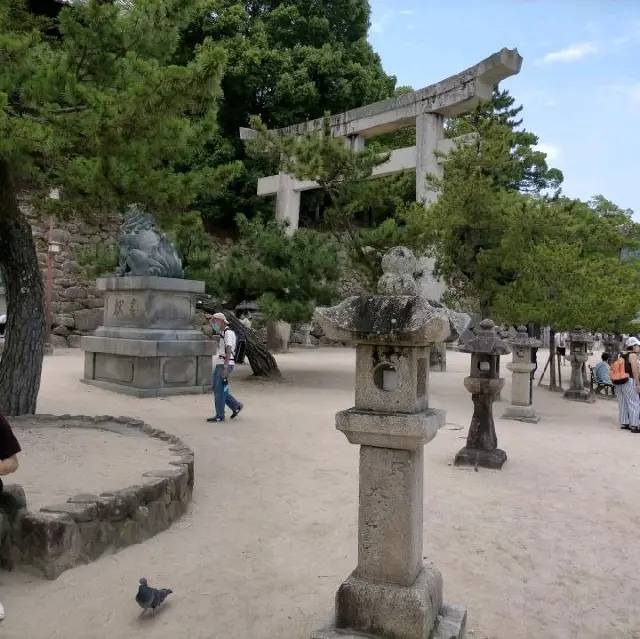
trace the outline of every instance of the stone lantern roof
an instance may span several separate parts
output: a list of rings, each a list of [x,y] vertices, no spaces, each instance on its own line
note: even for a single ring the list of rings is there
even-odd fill
[[[589,332],[585,330],[580,326],[576,326],[574,330],[570,332],[569,337],[569,342],[582,343],[588,344],[593,343],[593,339]]]
[[[535,338],[528,335],[526,326],[517,326],[517,334],[508,342],[514,349],[527,348],[538,348],[541,346],[541,342]]]
[[[498,356],[509,354],[511,350],[507,341],[500,337],[497,333],[495,324],[491,319],[487,318],[481,321],[474,331],[474,336],[464,344],[460,346],[458,350],[462,352],[474,354],[482,354]]]
[[[327,336],[335,340],[372,344],[419,345],[428,345],[457,339],[461,330],[459,314],[439,304],[435,304],[417,294],[417,286],[414,278],[417,262],[412,252],[406,247],[396,247],[389,250],[382,259],[383,274],[378,283],[378,294],[354,296],[331,308],[317,308],[316,318]]]

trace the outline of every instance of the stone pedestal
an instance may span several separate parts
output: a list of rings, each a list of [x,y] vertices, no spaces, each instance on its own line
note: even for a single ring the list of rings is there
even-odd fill
[[[314,344],[311,341],[311,332],[313,328],[311,324],[305,324],[300,327],[303,338],[303,340],[301,344],[301,348],[315,348]]]
[[[493,414],[493,404],[497,395],[504,385],[504,380],[499,378],[500,356],[509,353],[510,349],[506,341],[499,337],[496,331],[494,321],[485,318],[474,330],[474,336],[458,350],[471,353],[471,366],[470,375],[464,379],[465,388],[471,393],[474,409],[466,445],[457,454],[454,462],[456,466],[476,466],[494,469],[501,469],[507,459],[506,453],[497,447],[497,439]]]
[[[588,359],[588,346],[591,342],[591,336],[580,327],[576,327],[576,329],[569,334],[570,351],[567,357],[571,364],[571,372],[570,387],[564,394],[564,398],[573,401],[579,401],[589,403],[595,403],[595,398],[585,387],[584,382],[583,369]]]
[[[512,352],[512,362],[507,363],[507,367],[512,373],[511,405],[506,410],[502,418],[532,423],[540,422],[540,417],[536,414],[532,401],[532,380],[531,375],[536,366],[531,360],[531,353],[533,348],[539,348],[542,342],[528,336],[526,327],[519,326],[516,334],[510,341]]]
[[[436,344],[431,348],[430,353],[430,372],[446,372],[446,362],[447,358],[446,353],[446,344]]]
[[[313,633],[311,639],[345,639],[358,637],[406,639],[464,638],[466,623],[466,609],[442,605],[443,577],[435,567],[423,564],[423,495],[424,445],[433,439],[444,422],[444,412],[430,409],[428,398],[429,352],[431,344],[444,342],[451,334],[449,316],[442,310],[431,307],[427,301],[415,295],[411,266],[413,257],[408,249],[397,248],[389,251],[383,260],[384,274],[378,286],[380,295],[350,298],[334,308],[316,310],[316,317],[330,339],[356,342],[356,376],[355,407],[337,414],[336,426],[352,444],[360,446],[359,481],[358,566],[337,591],[334,622],[330,627]]]
[[[110,390],[139,397],[150,397],[190,393],[202,393],[211,389],[212,359],[217,344],[207,340],[202,332],[193,327],[197,294],[204,292],[204,282],[148,276],[128,277],[105,278],[97,280],[97,288],[104,292],[104,325],[98,328],[92,336],[82,337],[82,348],[85,352],[85,368],[83,382]]]
[[[288,351],[291,332],[291,325],[283,321],[267,322],[267,341],[266,345],[268,350],[273,353],[283,353]]]

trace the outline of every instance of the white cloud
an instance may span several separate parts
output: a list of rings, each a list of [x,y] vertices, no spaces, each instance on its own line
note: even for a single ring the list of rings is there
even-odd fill
[[[401,13],[400,14],[408,16],[412,16],[413,14],[413,10],[403,10],[399,12]]]
[[[552,145],[546,144],[538,144],[536,147],[537,150],[546,154],[547,156],[547,160],[552,161],[558,158],[560,154],[558,147]]]
[[[571,45],[563,49],[545,54],[537,63],[574,62],[588,56],[597,53],[599,49],[594,43],[583,43]]]
[[[640,82],[636,82],[626,85],[617,85],[611,87],[611,91],[619,95],[621,95],[627,100],[636,104],[640,104]]]
[[[391,13],[383,13],[378,19],[371,22],[370,33],[383,33],[385,26],[389,19]]]

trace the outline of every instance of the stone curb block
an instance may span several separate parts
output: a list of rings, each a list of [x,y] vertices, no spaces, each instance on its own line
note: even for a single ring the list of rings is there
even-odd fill
[[[124,416],[47,415],[43,414],[10,418],[12,425],[17,426],[27,422],[31,427],[56,425],[61,428],[96,428],[118,433],[126,429],[138,430],[145,435],[168,443],[175,459],[170,461],[166,470],[142,472],[141,484],[98,495],[80,493],[71,497],[65,503],[42,507],[39,512],[30,512],[24,507],[1,527],[0,565],[9,569],[19,565],[25,569],[50,579],[55,579],[65,570],[94,561],[103,554],[143,541],[166,529],[186,511],[192,496],[194,480],[194,453],[180,438],[153,427],[138,419]]]

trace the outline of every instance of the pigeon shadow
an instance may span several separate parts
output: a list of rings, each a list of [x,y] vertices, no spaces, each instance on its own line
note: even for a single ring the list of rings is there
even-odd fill
[[[171,602],[163,602],[163,604],[153,612],[149,610],[145,611],[143,615],[138,615],[137,619],[137,623],[147,624],[151,624],[157,619],[162,617],[167,609],[171,607]]]

